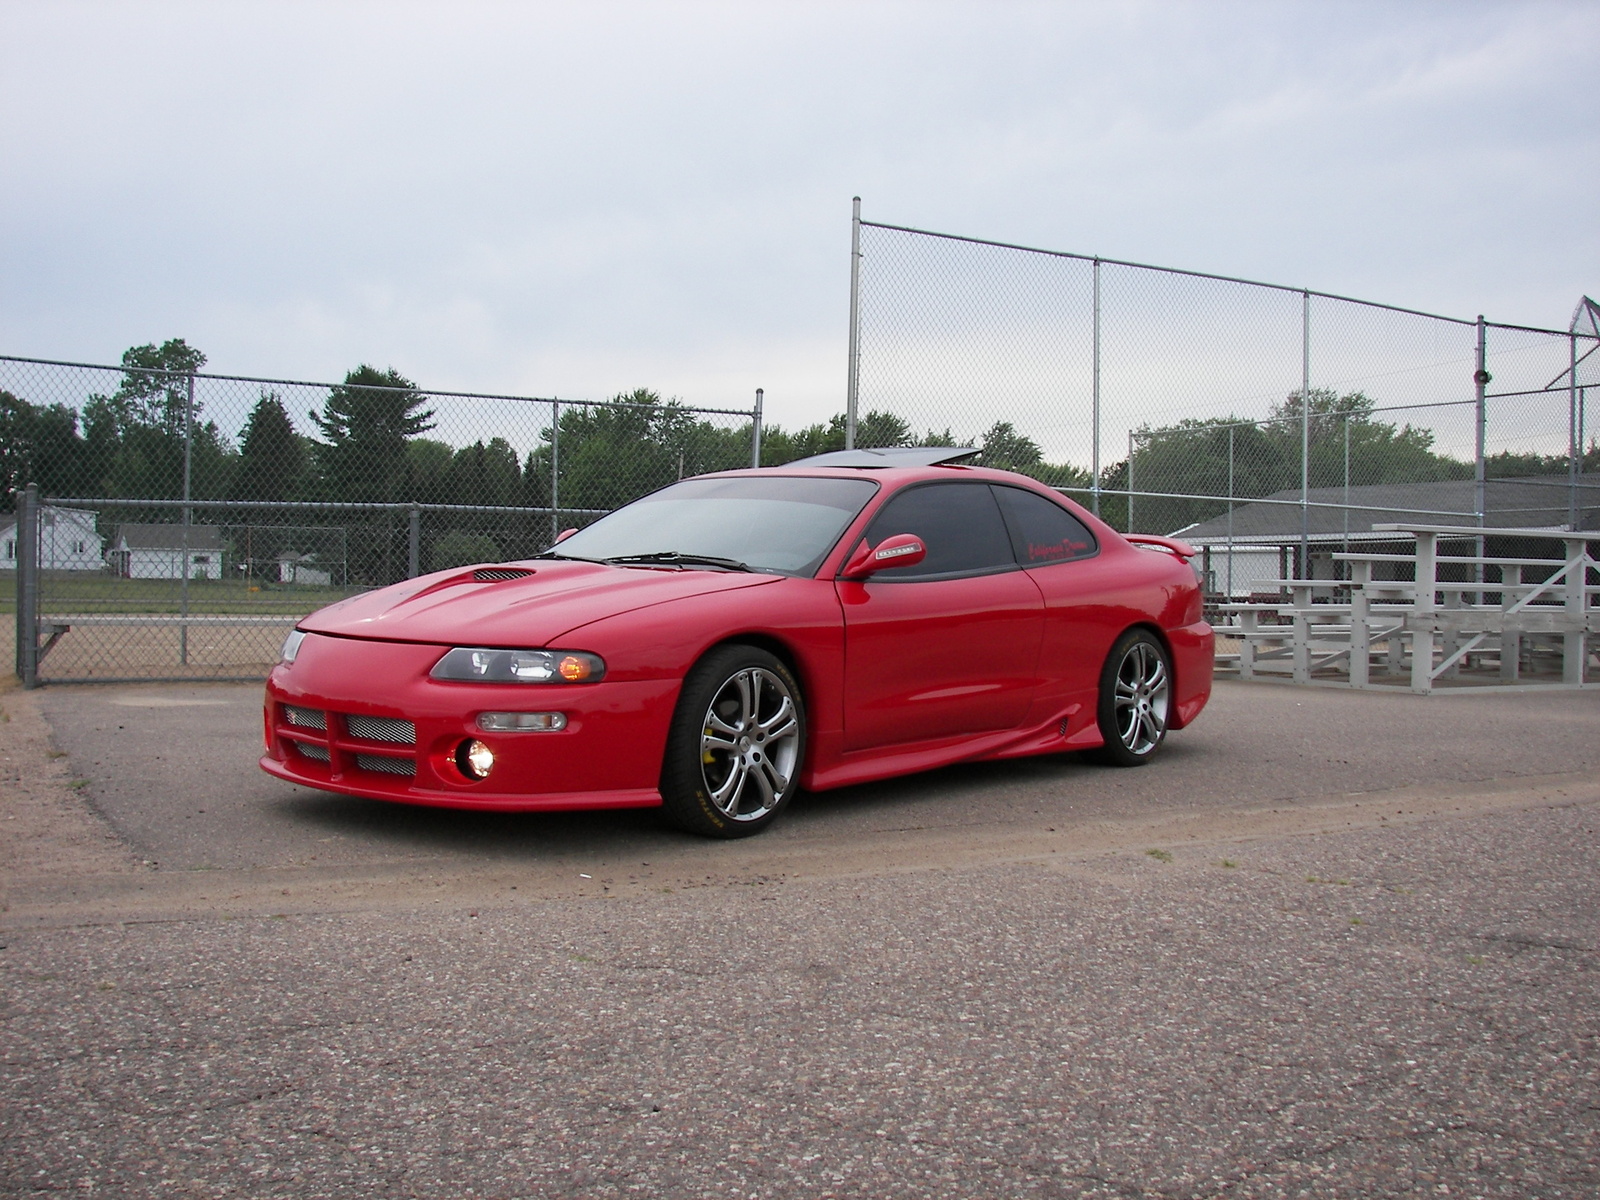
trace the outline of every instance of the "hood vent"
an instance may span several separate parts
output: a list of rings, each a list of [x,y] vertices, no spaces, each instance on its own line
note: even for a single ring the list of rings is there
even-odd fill
[[[530,569],[507,567],[485,567],[474,570],[473,575],[474,582],[496,582],[517,579],[533,575],[534,571]]]

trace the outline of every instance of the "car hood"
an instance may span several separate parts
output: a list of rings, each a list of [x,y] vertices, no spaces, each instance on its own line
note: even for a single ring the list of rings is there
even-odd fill
[[[440,572],[346,599],[317,611],[298,624],[305,631],[337,636],[443,645],[471,645],[497,647],[539,647],[553,644],[563,633],[596,620],[676,600],[771,584],[780,576],[701,570],[625,568],[586,562],[543,560]],[[496,578],[517,571],[527,572],[512,578]]]

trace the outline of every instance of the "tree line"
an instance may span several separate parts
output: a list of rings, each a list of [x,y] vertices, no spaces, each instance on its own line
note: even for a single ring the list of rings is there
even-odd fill
[[[203,500],[345,502],[609,510],[681,477],[750,465],[751,424],[719,425],[647,388],[619,394],[607,405],[564,405],[556,429],[545,427],[535,448],[521,457],[504,436],[455,447],[434,437],[438,413],[415,383],[394,370],[360,365],[305,415],[315,435],[300,433],[281,395],[264,387],[236,437],[219,427],[198,399],[191,410],[190,495]],[[1300,486],[1302,411],[1309,408],[1311,486],[1344,483],[1347,456],[1351,485],[1470,478],[1473,465],[1437,452],[1431,431],[1387,422],[1364,392],[1292,392],[1260,423],[1225,416],[1136,430],[1132,457],[1105,467],[1099,481],[1103,492],[1148,491],[1217,496],[1230,493],[1237,497],[1250,498]],[[179,338],[126,350],[119,387],[108,395],[92,394],[79,410],[60,402],[40,406],[0,389],[0,493],[34,482],[43,495],[115,499],[173,499],[182,497],[187,376],[203,368],[207,356]],[[1018,471],[1057,487],[1085,493],[1094,481],[1080,466],[1047,462],[1039,444],[1006,421],[997,421],[965,443],[980,448],[984,464]],[[777,465],[845,446],[845,415],[793,430],[774,424],[763,430],[761,464]],[[857,446],[961,445],[950,429],[918,431],[896,414],[870,410],[857,421]],[[1216,501],[1173,499],[1135,501],[1140,527],[1170,529],[1217,514]],[[1491,476],[1566,473],[1567,457],[1501,453],[1486,463]],[[1126,513],[1122,497],[1103,495],[1102,514],[1121,525]],[[465,537],[495,522],[463,517],[450,528]],[[1600,469],[1600,448],[1589,445],[1584,470]],[[548,521],[529,523],[528,539],[548,536]]]
[[[305,415],[315,435],[302,434],[280,393],[264,387],[236,437],[220,427],[197,397],[190,406],[187,377],[205,366],[206,354],[181,339],[130,348],[122,356],[123,376],[115,392],[90,395],[80,411],[62,402],[39,405],[0,389],[0,490],[7,495],[32,481],[44,496],[119,499],[175,499],[183,496],[185,412],[191,419],[190,496],[202,500],[447,504],[460,506],[610,509],[684,476],[750,465],[752,429],[749,422],[721,426],[646,387],[617,395],[607,405],[563,405],[556,430],[541,428],[539,445],[523,457],[500,435],[458,447],[429,436],[437,427],[437,413],[417,384],[394,370],[360,365]],[[976,441],[987,461],[1066,485],[1087,484],[1087,475],[1074,467],[1046,465],[1038,446],[1006,422],[997,422]],[[845,447],[845,415],[794,430],[771,424],[763,429],[761,464],[774,465]],[[905,420],[872,410],[859,419],[856,442],[860,446],[957,445],[950,429],[916,434]]]

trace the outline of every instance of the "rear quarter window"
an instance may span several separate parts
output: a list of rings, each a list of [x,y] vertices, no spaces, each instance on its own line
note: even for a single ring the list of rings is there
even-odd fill
[[[1037,493],[1016,487],[996,485],[993,489],[1009,530],[1017,561],[1025,567],[1037,567],[1089,557],[1098,552],[1095,537],[1078,518],[1064,507]]]

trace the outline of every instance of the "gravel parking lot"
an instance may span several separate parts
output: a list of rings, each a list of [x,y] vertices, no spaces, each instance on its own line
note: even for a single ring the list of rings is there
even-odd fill
[[[662,829],[649,812],[516,817],[408,810],[298,790],[257,772],[259,692],[234,685],[64,689],[0,693],[0,781],[4,786],[0,1192],[17,1195],[464,1196],[1594,1196],[1600,1189],[1599,693],[1383,696],[1233,683],[1152,767],[1118,772],[1067,758],[974,766],[808,798],[768,835],[744,843],[705,844]]]

